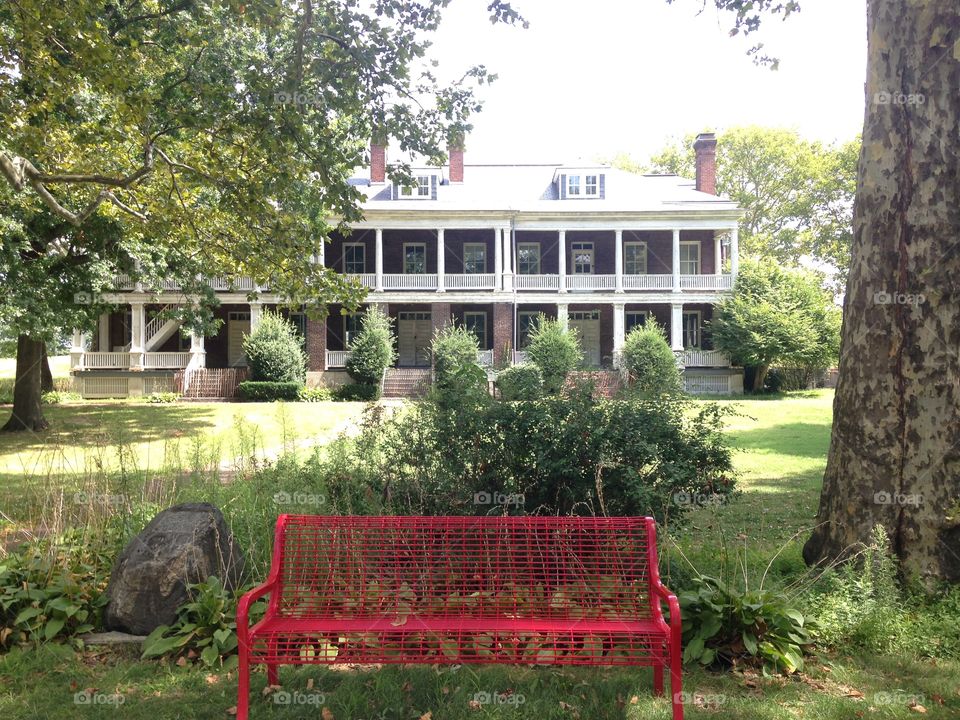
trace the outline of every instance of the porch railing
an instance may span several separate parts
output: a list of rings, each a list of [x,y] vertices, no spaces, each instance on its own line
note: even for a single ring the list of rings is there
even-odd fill
[[[368,273],[362,274],[347,274],[346,277],[357,281],[362,286],[371,289],[375,288],[376,284],[376,274]]]
[[[685,290],[728,290],[732,288],[732,275],[681,275],[681,288]]]
[[[444,281],[445,288],[450,290],[495,289],[495,275],[492,273],[479,273],[475,274],[444,274]]]
[[[407,289],[424,290],[435,290],[437,287],[437,276],[435,273],[423,274],[400,274],[392,273],[383,275],[383,288],[386,290],[403,290]]]
[[[658,274],[639,274],[635,275],[624,275],[622,281],[625,290],[671,290],[673,281],[672,275]]]
[[[84,352],[80,361],[80,367],[87,369],[124,369],[130,367],[130,354],[125,352]]]
[[[524,351],[515,350],[513,353],[514,359],[514,364],[519,364],[524,363],[528,361],[528,352]]]
[[[340,350],[338,351],[326,350],[326,368],[340,368],[345,367],[351,353],[347,350]]]
[[[144,353],[144,367],[148,369],[181,369],[185,368],[189,365],[191,353],[189,351],[183,352],[148,352]]]
[[[479,350],[477,362],[482,367],[492,367],[494,363],[494,353],[492,349],[490,350]]]
[[[538,274],[532,275],[519,274],[514,276],[515,286],[517,290],[554,290],[559,289],[559,275],[551,274]]]
[[[726,353],[714,350],[710,350],[688,349],[683,352],[681,359],[685,367],[730,367],[730,358]]]
[[[565,287],[569,290],[613,290],[616,285],[616,276],[607,274],[575,274],[565,276]]]

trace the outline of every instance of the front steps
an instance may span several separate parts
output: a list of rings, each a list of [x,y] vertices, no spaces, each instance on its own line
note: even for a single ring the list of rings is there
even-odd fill
[[[432,370],[428,368],[387,368],[382,389],[382,398],[401,398],[422,397],[429,389],[432,383]]]

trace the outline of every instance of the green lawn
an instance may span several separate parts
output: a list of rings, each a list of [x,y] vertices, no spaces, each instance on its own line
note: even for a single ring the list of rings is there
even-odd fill
[[[669,718],[669,703],[651,697],[651,672],[646,669],[570,669],[514,667],[387,667],[381,668],[284,668],[280,679],[302,704],[283,705],[264,695],[265,675],[258,671],[253,677],[252,716],[262,718],[319,718],[324,707],[335,720],[465,720],[473,718],[518,718],[602,720]],[[777,399],[720,401],[741,414],[728,419],[743,493],[725,505],[695,510],[688,527],[661,541],[672,562],[681,563],[679,551],[701,570],[715,572],[734,563],[738,553],[746,555],[750,586],[773,556],[784,546],[767,582],[799,569],[800,539],[788,541],[813,522],[829,437],[832,391],[817,391]],[[754,672],[711,673],[697,668],[686,669],[687,717],[756,720],[891,718],[960,718],[960,663],[892,657],[841,654],[811,658],[805,672],[789,678],[765,678]],[[78,655],[61,645],[0,655],[0,717],[23,718],[119,717],[136,719],[224,718],[235,703],[236,679],[232,674],[137,660],[134,656],[95,650]],[[124,698],[121,704],[75,704],[75,693],[88,689],[106,703],[115,695]],[[183,428],[191,408],[168,406],[148,410],[188,414],[156,425]],[[501,704],[474,704],[474,699],[500,695]],[[140,413],[144,406],[127,406]],[[222,429],[229,431],[229,415]]]
[[[70,355],[51,356],[49,360],[52,374],[54,378],[68,377],[70,368]],[[11,379],[15,377],[16,371],[16,358],[0,358],[0,379]]]

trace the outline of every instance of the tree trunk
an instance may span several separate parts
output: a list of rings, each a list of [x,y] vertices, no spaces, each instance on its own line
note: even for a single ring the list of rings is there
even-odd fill
[[[41,401],[41,370],[44,358],[43,349],[45,343],[31,339],[25,335],[19,335],[17,345],[17,357],[13,412],[7,423],[3,426],[2,431],[8,432],[29,430],[36,431],[49,427],[43,416]]]
[[[764,388],[765,379],[769,369],[769,365],[760,365],[755,367],[755,374],[754,372],[752,391],[755,393],[761,393]]]
[[[41,366],[41,393],[53,392],[54,387],[52,373],[49,362],[46,345],[43,342],[42,351],[43,358]]]
[[[960,581],[960,240],[960,93],[960,8],[955,0],[868,0],[867,104],[854,216],[852,259],[846,295],[838,384],[834,404],[834,422],[816,529],[804,547],[804,559],[812,564],[847,555],[869,539],[872,526],[879,524],[886,530],[906,576],[931,584],[938,579]]]

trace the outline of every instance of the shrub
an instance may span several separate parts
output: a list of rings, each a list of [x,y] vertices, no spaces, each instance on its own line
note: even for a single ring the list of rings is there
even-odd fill
[[[69,391],[61,391],[55,390],[43,394],[40,401],[44,404],[58,404],[69,401],[81,400],[82,396],[78,393]]]
[[[180,396],[174,392],[159,392],[157,393],[153,393],[145,397],[145,402],[151,404],[164,404],[177,402]]]
[[[626,337],[622,351],[622,362],[630,376],[631,385],[634,390],[645,395],[659,395],[665,393],[679,393],[682,387],[681,374],[663,328],[651,320],[641,327],[634,328]]]
[[[376,400],[379,396],[380,389],[378,384],[348,384],[339,386],[332,391],[332,399],[338,401],[369,401]]]
[[[442,390],[456,384],[456,378],[464,368],[478,366],[478,342],[476,336],[464,327],[455,325],[448,325],[434,334],[431,348],[433,359],[436,387]]]
[[[773,393],[811,389],[822,383],[826,372],[825,368],[794,368],[774,367],[769,370],[764,381],[764,391]]]
[[[298,392],[298,399],[302,402],[321,402],[333,400],[333,393],[329,388],[323,387],[310,388],[306,387],[301,387]]]
[[[392,320],[376,306],[371,306],[362,317],[360,331],[350,344],[349,349],[351,353],[346,363],[346,370],[356,383],[366,385],[379,385],[385,369],[393,364],[396,358],[393,342]]]
[[[527,349],[528,356],[533,364],[538,366],[543,376],[544,390],[550,394],[556,394],[562,389],[566,375],[581,364],[582,358],[579,341],[572,331],[563,329],[559,321],[549,319],[540,314],[530,334],[530,343]]]
[[[278,400],[285,400],[294,401],[298,400],[303,387],[302,383],[293,382],[244,381],[239,384],[238,388],[240,399],[253,402],[268,402]]]
[[[759,663],[768,671],[792,673],[803,668],[803,649],[812,643],[807,618],[781,593],[766,591],[737,591],[709,576],[700,576],[694,580],[693,588],[678,594],[683,622],[684,662],[698,662],[704,665],[719,663],[728,665],[743,661]]]
[[[302,348],[302,339],[294,325],[276,313],[265,311],[256,327],[245,340],[243,345],[251,375],[251,381],[274,382],[294,382],[303,385],[306,375],[306,356]]]
[[[536,365],[524,363],[502,370],[498,373],[496,382],[500,392],[500,399],[504,401],[535,400],[542,396],[543,389],[543,377],[541,371]]]

